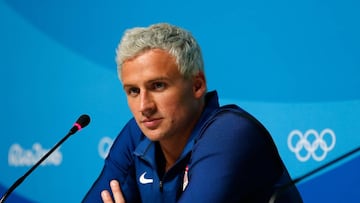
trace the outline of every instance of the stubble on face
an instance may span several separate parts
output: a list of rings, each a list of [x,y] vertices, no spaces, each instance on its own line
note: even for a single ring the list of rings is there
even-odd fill
[[[150,139],[154,141],[161,141],[165,142],[170,140],[176,142],[188,138],[202,110],[201,102],[198,96],[194,94],[193,87],[193,80],[184,78],[179,71],[174,57],[165,51],[161,50],[155,49],[143,53],[130,60],[126,61],[123,65],[122,72],[122,80],[124,88],[127,94],[128,102],[130,108],[139,126],[145,135]]]

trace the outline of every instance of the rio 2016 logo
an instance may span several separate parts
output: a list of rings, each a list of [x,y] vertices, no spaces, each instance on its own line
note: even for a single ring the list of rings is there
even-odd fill
[[[299,130],[294,130],[289,133],[287,142],[290,150],[295,153],[298,160],[302,162],[308,161],[312,157],[316,161],[320,161],[324,160],[329,152],[335,147],[336,141],[336,136],[332,129],[327,128],[318,133],[315,129],[310,129],[303,133]]]
[[[8,155],[8,162],[9,166],[18,167],[27,166],[31,166],[35,164],[41,157],[49,151],[48,149],[44,149],[40,143],[36,142],[37,143],[34,143],[31,149],[26,149],[21,146],[21,145],[16,143],[12,144],[9,150]],[[62,162],[63,156],[60,150],[58,149],[57,149],[46,160],[41,164],[42,166],[49,165],[59,166]]]
[[[100,141],[98,145],[98,149],[99,155],[102,159],[105,159],[107,156],[113,143],[113,139],[109,137],[103,137]]]

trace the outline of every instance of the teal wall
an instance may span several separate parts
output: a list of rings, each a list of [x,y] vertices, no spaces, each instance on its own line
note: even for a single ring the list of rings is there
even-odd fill
[[[292,176],[296,178],[326,163],[359,146],[360,84],[360,3],[356,1],[334,1],[308,0],[297,2],[290,2],[282,0],[270,1],[170,1],[160,0],[148,1],[110,0],[104,1],[86,0],[39,1],[2,0],[0,4],[0,125],[1,129],[0,156],[0,195],[51,147],[65,135],[79,115],[86,113],[93,119],[88,127],[72,137],[18,187],[8,202],[28,201],[43,202],[79,202],[101,170],[103,159],[111,143],[121,128],[131,118],[122,89],[117,77],[114,59],[116,47],[124,30],[136,26],[144,26],[159,22],[168,22],[189,29],[198,40],[203,50],[209,88],[218,90],[222,104],[236,103],[256,116],[269,129]],[[359,183],[360,157],[357,153],[347,159],[300,182],[298,186],[306,202],[351,202],[358,199]]]

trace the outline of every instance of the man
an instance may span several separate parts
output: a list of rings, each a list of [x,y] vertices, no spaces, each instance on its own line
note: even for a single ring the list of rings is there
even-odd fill
[[[101,173],[82,202],[113,202],[112,196],[116,203],[125,202],[129,203],[136,202],[166,203],[177,202],[215,203],[248,202],[267,202],[276,194],[280,186],[292,182],[268,131],[258,121],[245,111],[234,105],[219,107],[216,91],[207,92],[203,61],[200,47],[190,33],[178,27],[162,23],[145,28],[136,28],[126,31],[117,50],[118,73],[127,97],[129,107],[134,117],[124,127],[114,142]],[[302,202],[300,195],[294,186],[277,196],[276,202]]]

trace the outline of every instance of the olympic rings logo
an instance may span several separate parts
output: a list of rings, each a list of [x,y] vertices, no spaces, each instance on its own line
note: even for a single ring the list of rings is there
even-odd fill
[[[315,161],[320,161],[324,160],[330,150],[331,151],[335,146],[336,140],[335,133],[331,129],[327,128],[322,130],[320,134],[315,130],[311,129],[307,130],[304,135],[300,130],[292,130],[288,136],[288,146],[291,151],[294,152],[298,160],[304,162],[310,159],[311,156]]]

